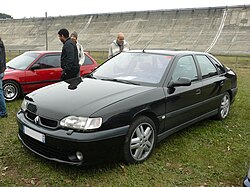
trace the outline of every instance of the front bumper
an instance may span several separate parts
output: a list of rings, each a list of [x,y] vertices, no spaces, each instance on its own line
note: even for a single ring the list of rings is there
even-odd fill
[[[23,113],[19,112],[17,115],[17,122],[19,127],[19,131],[18,136],[23,145],[29,149],[36,154],[49,160],[75,165],[86,165],[94,163],[102,162],[104,160],[117,159],[120,155],[125,139],[129,126],[126,126],[108,130],[97,132],[89,132],[87,133],[74,131],[69,134],[69,130],[61,129],[57,129],[55,130],[42,127],[37,125],[26,119]],[[83,155],[83,160],[79,160],[76,155],[76,152],[81,152]],[[35,138],[34,139],[35,135],[43,136],[43,139]],[[28,131],[24,129],[28,129],[32,134],[26,132]]]

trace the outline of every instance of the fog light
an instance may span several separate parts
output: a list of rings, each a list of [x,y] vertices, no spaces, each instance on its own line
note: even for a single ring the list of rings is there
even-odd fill
[[[83,154],[81,152],[77,151],[76,154],[77,159],[80,161],[84,160],[83,159]]]

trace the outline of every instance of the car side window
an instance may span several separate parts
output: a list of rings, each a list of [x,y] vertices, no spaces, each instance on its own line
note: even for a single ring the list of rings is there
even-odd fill
[[[214,57],[209,56],[208,58],[214,63],[217,68],[218,72],[221,74],[225,73],[225,67]]]
[[[92,60],[85,54],[84,64],[83,62],[82,66],[87,65],[93,64]]]
[[[38,62],[39,66],[40,64],[40,69],[53,68],[54,68],[60,67],[60,55],[49,55],[42,57]]]
[[[196,55],[197,60],[201,70],[202,78],[206,78],[211,77],[217,75],[218,75],[217,69],[216,68],[213,64],[207,57],[208,56],[202,55]]]
[[[198,80],[198,75],[197,70],[194,59],[193,58],[191,55],[187,55],[189,56],[184,56],[179,59],[176,64],[176,66],[172,75],[172,80],[175,81],[179,79],[181,77],[189,78],[191,81],[195,81]]]

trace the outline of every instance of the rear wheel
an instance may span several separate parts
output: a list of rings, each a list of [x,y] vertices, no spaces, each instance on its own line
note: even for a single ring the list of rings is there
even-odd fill
[[[154,122],[149,118],[145,116],[140,116],[133,121],[126,136],[125,142],[124,145],[124,151],[123,149],[125,163],[129,164],[130,163],[137,163],[142,162],[148,158],[151,154],[155,146],[156,140],[156,130]]]
[[[222,98],[218,110],[217,118],[221,120],[225,119],[228,115],[229,114],[230,106],[230,97],[229,93],[225,93]]]
[[[3,88],[4,96],[6,101],[12,101],[16,99],[20,96],[20,89],[21,91],[19,84],[14,81],[5,81],[3,84]]]

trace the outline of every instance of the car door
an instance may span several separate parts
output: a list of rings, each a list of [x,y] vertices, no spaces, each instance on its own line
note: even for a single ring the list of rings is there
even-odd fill
[[[202,94],[201,90],[202,84],[197,70],[197,66],[192,55],[183,56],[176,60],[171,69],[168,77],[168,81],[166,83],[164,88],[166,95],[166,111],[165,130],[167,130],[180,127],[180,126],[185,125],[196,118],[201,115],[200,109],[202,106]],[[184,86],[174,87],[174,90],[170,91],[168,87],[170,81],[175,81],[182,77],[191,79],[191,86]]]
[[[214,111],[212,110],[217,110],[218,106],[220,105],[221,95],[221,94],[225,92],[227,90],[225,90],[227,82],[226,83],[226,78],[221,71],[224,70],[217,67],[216,66],[212,61],[212,59],[205,55],[199,54],[200,55],[196,55],[196,57],[200,70],[202,77],[202,89],[204,104],[205,107],[202,109],[204,113],[208,113]]]
[[[26,86],[28,91],[30,92],[47,85],[60,81],[60,78],[62,70],[60,66],[60,53],[56,53],[58,54],[48,54],[44,55],[38,60],[34,63],[26,73]]]

